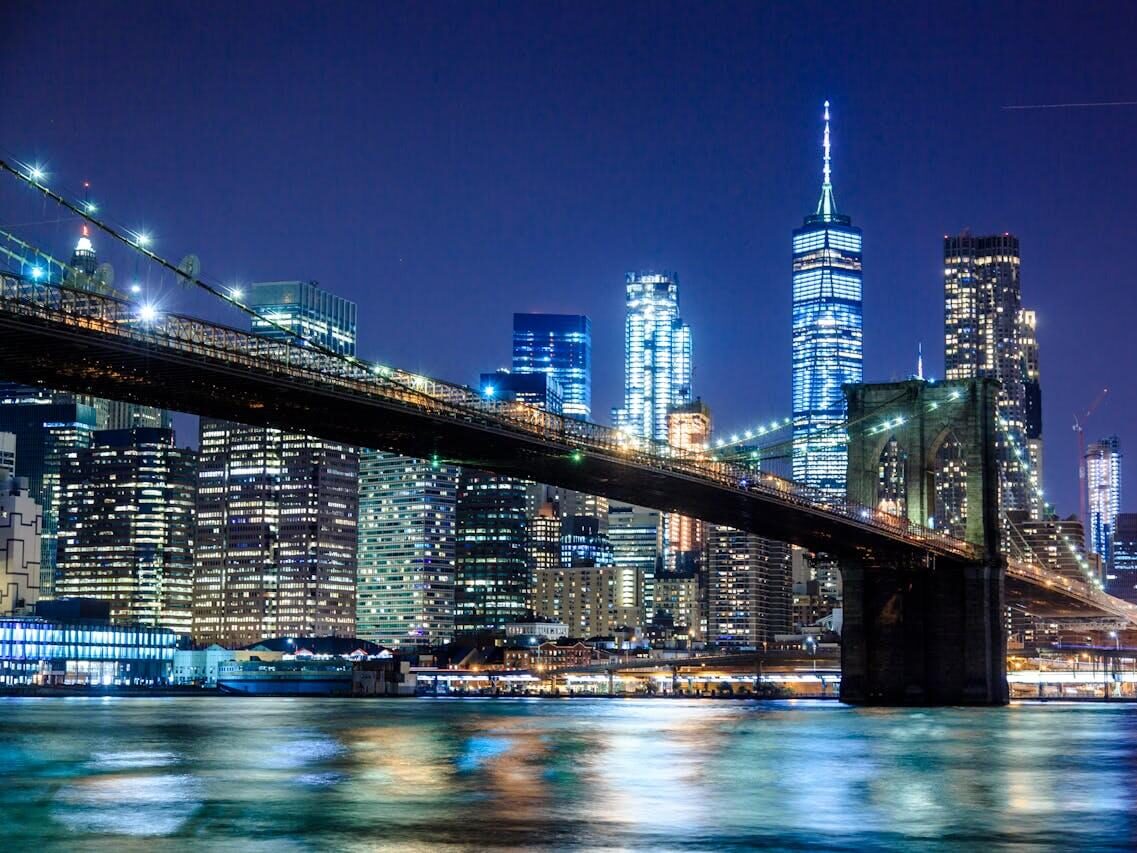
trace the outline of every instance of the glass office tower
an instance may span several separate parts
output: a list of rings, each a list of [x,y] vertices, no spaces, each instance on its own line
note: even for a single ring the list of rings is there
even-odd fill
[[[1116,435],[1101,439],[1087,448],[1085,459],[1088,517],[1088,528],[1086,532],[1090,551],[1101,556],[1107,570],[1112,567],[1112,555],[1117,519],[1120,509],[1121,483],[1121,455],[1119,439]]]
[[[532,313],[515,313],[513,319],[513,338],[512,371],[516,374],[547,373],[559,383],[563,394],[563,414],[572,417],[587,420],[591,417],[591,324],[588,316]]]
[[[260,315],[252,320],[252,331],[270,338],[292,340],[280,327],[342,355],[355,355],[357,327],[357,305],[322,288],[312,281],[257,282],[251,285],[245,303]]]
[[[366,449],[360,459],[359,543],[356,597],[356,636],[400,650],[423,650],[449,642],[453,638],[456,559],[456,507],[459,470],[456,466]]]
[[[674,273],[628,273],[626,277],[625,371],[625,392],[624,407],[613,411],[614,425],[630,434],[661,441],[667,441],[667,416],[671,408],[691,402],[692,366],[691,328],[679,317],[678,279]]]
[[[181,635],[190,635],[193,562],[195,452],[176,446],[172,429],[137,428],[94,432],[92,447],[69,452],[61,472],[58,544],[58,576],[56,592],[61,597],[82,597],[108,601],[113,621],[168,628]]]
[[[845,495],[847,456],[846,405],[842,385],[862,381],[862,236],[849,217],[837,213],[831,178],[829,104],[826,100],[824,116],[822,191],[815,213],[806,217],[803,226],[793,231],[792,380],[793,447],[793,479],[835,495]]]

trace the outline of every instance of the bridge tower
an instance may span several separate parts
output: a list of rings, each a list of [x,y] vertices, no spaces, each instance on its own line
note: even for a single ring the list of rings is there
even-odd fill
[[[1005,704],[1008,700],[1005,663],[1004,590],[1005,562],[1000,553],[999,488],[995,430],[997,382],[987,379],[934,383],[917,379],[903,382],[847,385],[849,440],[847,480],[849,499],[972,543],[976,552],[972,559],[875,552],[843,562],[844,618],[842,637],[842,701],[861,704]]]

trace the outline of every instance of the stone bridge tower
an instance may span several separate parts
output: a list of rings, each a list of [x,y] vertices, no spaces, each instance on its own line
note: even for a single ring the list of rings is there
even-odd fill
[[[849,427],[847,485],[850,500],[970,542],[976,549],[972,559],[876,553],[842,564],[844,579],[844,622],[842,638],[842,700],[857,704],[1005,704],[1008,700],[1005,665],[1006,645],[1003,599],[1005,563],[1000,553],[999,485],[995,435],[997,382],[987,379],[933,383],[922,380],[845,386]]]

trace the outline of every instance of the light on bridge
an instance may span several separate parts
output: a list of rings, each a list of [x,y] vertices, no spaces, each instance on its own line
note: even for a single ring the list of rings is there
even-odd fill
[[[158,319],[159,314],[157,308],[154,306],[149,304],[145,304],[139,307],[139,318],[144,322],[152,322]]]
[[[28,170],[28,175],[33,181],[40,182],[44,181],[47,177],[46,173],[40,164],[32,164]]]
[[[44,275],[44,271],[41,267],[37,265],[32,268],[31,273],[32,278],[37,281],[41,279]]]
[[[484,395],[488,398],[493,398],[496,393],[496,389],[494,385],[489,384],[484,387],[483,391]]]
[[[134,233],[134,239],[137,246],[146,247],[153,241],[151,235],[144,231],[140,231]]]
[[[241,300],[243,296],[243,290],[238,286],[232,286],[229,291],[230,298],[234,300]]]

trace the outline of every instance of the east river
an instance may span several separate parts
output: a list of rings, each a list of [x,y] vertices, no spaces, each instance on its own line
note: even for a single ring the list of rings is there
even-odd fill
[[[327,700],[201,696],[172,698],[2,698],[0,850],[286,850],[722,850],[764,848],[794,850],[1133,849],[1137,844],[1137,705],[1020,704],[1005,709],[861,710],[829,702],[736,702],[701,700]]]

